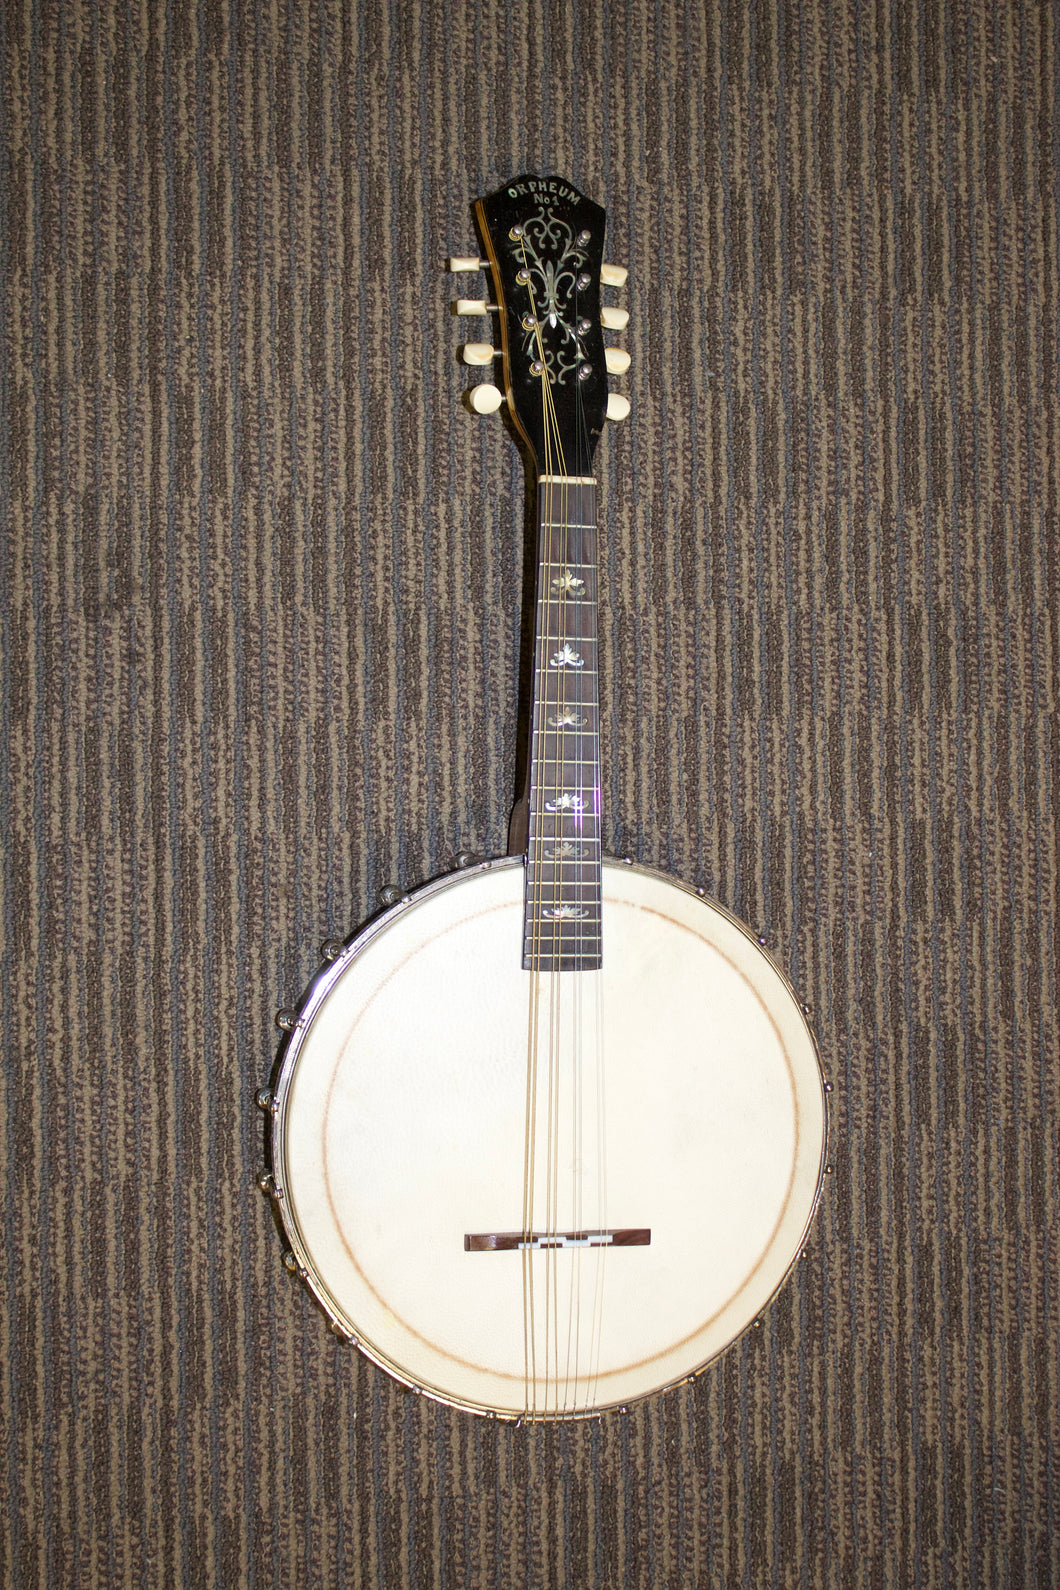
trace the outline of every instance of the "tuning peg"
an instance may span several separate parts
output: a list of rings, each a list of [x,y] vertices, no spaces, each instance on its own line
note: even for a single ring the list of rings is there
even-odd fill
[[[605,365],[608,372],[612,374],[623,374],[629,369],[631,362],[631,355],[625,350],[617,348],[605,348]]]
[[[613,421],[623,421],[630,413],[630,401],[621,394],[612,392],[607,395],[606,418]]]
[[[622,266],[604,263],[601,268],[600,278],[603,285],[617,287],[624,286],[628,278],[628,269]]]
[[[492,345],[483,343],[468,343],[464,346],[462,355],[464,363],[470,366],[490,366],[497,351]]]
[[[496,412],[503,402],[503,396],[497,387],[490,383],[482,383],[472,388],[468,394],[468,400],[473,410],[480,414],[488,414]]]
[[[487,262],[474,257],[467,257],[453,256],[448,263],[449,272],[456,273],[475,271],[486,267]]]
[[[469,316],[484,315],[498,307],[483,300],[457,299],[452,306],[453,314],[457,316]]]
[[[629,319],[629,311],[621,308],[606,306],[601,309],[600,314],[601,323],[605,329],[622,330],[627,326]]]

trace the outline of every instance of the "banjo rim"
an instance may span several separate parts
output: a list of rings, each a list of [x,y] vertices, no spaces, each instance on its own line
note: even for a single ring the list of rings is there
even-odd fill
[[[518,1412],[469,1399],[436,1386],[421,1383],[347,1322],[309,1253],[280,1172],[285,1163],[288,1103],[304,1040],[318,1011],[351,965],[372,941],[425,901],[476,876],[507,869],[522,869],[526,859],[520,854],[479,859],[432,878],[384,906],[343,942],[341,950],[314,975],[296,1008],[279,1012],[277,1020],[284,1029],[269,1088],[257,1092],[256,1103],[267,1113],[265,1169],[258,1177],[259,1188],[269,1197],[277,1226],[286,1244],[282,1259],[286,1270],[299,1279],[325,1317],[333,1336],[352,1346],[411,1393],[469,1413],[515,1425],[532,1422],[564,1422],[595,1417],[610,1411],[625,1412],[630,1405],[694,1380],[761,1322],[761,1316],[785,1285],[804,1251],[823,1193],[829,1137],[831,1083],[825,1080],[818,1043],[809,1021],[809,1010],[765,940],[703,888],[690,885],[661,869],[626,858],[603,857],[604,870],[630,871],[679,890],[725,919],[769,965],[797,1009],[812,1054],[820,1090],[820,1150],[815,1185],[796,1244],[773,1287],[747,1322],[695,1367],[633,1396],[560,1410]]]

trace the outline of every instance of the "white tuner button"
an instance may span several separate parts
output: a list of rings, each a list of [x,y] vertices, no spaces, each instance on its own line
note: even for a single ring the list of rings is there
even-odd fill
[[[617,287],[625,286],[628,276],[628,271],[626,267],[610,264],[605,262],[601,268],[600,278],[603,285]]]
[[[483,383],[472,388],[469,394],[469,401],[473,409],[480,414],[489,414],[495,412],[501,405],[503,398],[498,388],[490,383]]]
[[[624,420],[630,414],[630,401],[620,393],[608,393],[606,412],[607,419],[614,421]]]
[[[601,309],[600,314],[601,323],[605,329],[622,330],[626,328],[629,320],[629,311],[621,308],[606,306]]]
[[[495,306],[489,304],[484,300],[457,299],[453,304],[453,313],[457,316],[465,316],[484,315]]]
[[[491,364],[497,350],[492,345],[483,343],[469,343],[464,346],[462,358],[464,363],[470,366],[487,366]]]
[[[449,272],[456,273],[474,271],[484,268],[486,262],[474,257],[465,257],[453,256],[448,263]]]
[[[606,348],[605,353],[605,365],[608,372],[612,374],[623,374],[629,369],[631,362],[631,355],[625,350],[617,348]]]

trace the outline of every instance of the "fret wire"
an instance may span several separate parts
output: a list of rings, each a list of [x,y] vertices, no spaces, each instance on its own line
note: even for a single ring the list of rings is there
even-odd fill
[[[538,899],[543,910],[568,905],[584,911],[584,915],[566,915],[545,917],[544,920],[554,926],[566,924],[579,927],[585,933],[595,931],[599,912],[600,896],[589,891],[576,892],[570,887],[562,890],[544,887],[539,893]]]
[[[572,814],[566,811],[545,811],[535,804],[530,809],[539,822],[570,822],[573,817],[585,824],[595,825],[600,817],[595,808],[589,808],[582,812]],[[551,793],[569,793],[565,786],[550,786]],[[564,833],[561,837],[576,840],[581,836],[577,833]],[[585,835],[586,839],[595,836]]]
[[[538,858],[534,863],[539,870],[561,868],[584,867],[590,868],[595,873],[596,862],[594,858],[579,859],[575,858],[546,858]],[[592,877],[587,882],[592,883]]]
[[[587,886],[581,886],[569,880],[546,880],[543,881],[539,897],[544,905],[571,904],[592,910],[600,906],[600,893]],[[591,925],[595,918],[595,913],[582,918],[553,918],[554,921],[580,921]]]
[[[547,619],[564,618],[568,612],[577,613],[579,617],[595,619],[596,603],[591,592],[575,594],[571,593],[551,598],[539,604],[539,615]],[[596,638],[597,626],[592,622],[593,637]]]

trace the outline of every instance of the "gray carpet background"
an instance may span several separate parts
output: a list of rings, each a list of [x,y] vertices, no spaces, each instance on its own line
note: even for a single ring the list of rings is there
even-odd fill
[[[14,1587],[194,1586],[633,1590],[1060,1586],[1060,1368],[1057,952],[1060,420],[1058,353],[1060,8],[1031,0],[721,0],[588,6],[237,0],[13,0],[0,17],[0,510],[2,517],[0,1100],[0,1583]],[[629,264],[631,419],[609,429],[601,451],[607,846],[701,884],[763,932],[811,1005],[834,1100],[833,1169],[804,1259],[761,1325],[695,1384],[586,1426],[511,1431],[409,1397],[336,1340],[283,1266],[267,1203],[256,1190],[263,1122],[252,1101],[277,1051],[273,1014],[306,986],[326,939],[374,910],[381,886],[435,875],[460,846],[502,852],[514,778],[525,472],[502,423],[467,414],[445,256],[475,250],[470,201],[527,168],[566,174],[609,209],[609,258]]]

